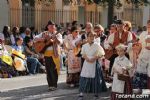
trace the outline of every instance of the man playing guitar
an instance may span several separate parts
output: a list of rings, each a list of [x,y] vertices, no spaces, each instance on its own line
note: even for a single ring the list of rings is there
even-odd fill
[[[106,50],[105,51],[105,55],[106,53],[105,57],[109,60],[110,60],[110,62],[109,75],[111,75],[111,71],[113,63],[114,63],[114,59],[118,56],[116,52],[115,48],[118,44],[122,43],[128,46],[127,51],[127,53],[132,46],[132,45],[133,44],[128,41],[132,41],[132,33],[128,31],[124,31],[124,25],[123,21],[119,20],[116,21],[117,28],[117,32],[115,33],[110,34],[110,36],[108,38],[107,42],[108,44],[104,46]]]
[[[36,42],[40,41],[45,43],[46,44],[44,48],[46,50],[43,50],[45,61],[46,70],[47,76],[47,81],[49,86],[49,90],[51,90],[51,91],[56,89],[57,87],[58,76],[60,65],[59,55],[60,43],[61,45],[63,41],[62,40],[62,35],[59,33],[57,33],[55,25],[55,23],[51,21],[49,21],[47,25],[45,31],[47,32],[44,32],[36,36],[34,40],[36,41],[34,42]]]

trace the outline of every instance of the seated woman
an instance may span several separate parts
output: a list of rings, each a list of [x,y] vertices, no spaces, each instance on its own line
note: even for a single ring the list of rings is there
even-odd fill
[[[27,63],[28,63],[31,65],[26,67],[28,67],[29,74],[32,75],[30,74],[35,74],[36,73],[36,69],[38,65],[38,60],[35,58],[31,57],[27,57]],[[25,53],[25,49],[23,45],[23,40],[20,36],[19,38],[16,38],[16,43],[13,47],[14,49],[20,52]]]
[[[4,42],[1,38],[0,40],[0,78],[11,78],[12,76],[16,76],[17,74],[13,67],[12,66],[12,62],[13,62],[11,57],[4,44]]]
[[[28,57],[26,58],[31,60],[32,59],[36,60],[37,65],[36,72],[38,72],[40,71],[41,68],[43,73],[45,69],[45,66],[44,66],[40,63],[38,59],[42,59],[42,56],[38,54],[37,55],[33,46],[33,41],[30,39],[29,38],[26,42],[25,51],[25,55]],[[30,62],[29,61],[29,63],[30,63]]]

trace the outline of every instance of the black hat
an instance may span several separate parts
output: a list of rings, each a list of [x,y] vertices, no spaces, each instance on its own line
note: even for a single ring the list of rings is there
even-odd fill
[[[116,19],[115,24],[123,24],[125,23],[121,20],[117,20]]]
[[[53,21],[49,20],[47,25],[55,25],[55,23]]]

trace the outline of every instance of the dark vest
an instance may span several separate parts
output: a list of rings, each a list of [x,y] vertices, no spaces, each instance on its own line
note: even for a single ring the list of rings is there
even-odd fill
[[[114,39],[113,46],[115,47],[121,43],[123,44],[127,43],[128,36],[129,32],[127,31],[125,32],[124,30],[121,36],[121,40],[119,37],[119,33],[118,32],[114,34]]]

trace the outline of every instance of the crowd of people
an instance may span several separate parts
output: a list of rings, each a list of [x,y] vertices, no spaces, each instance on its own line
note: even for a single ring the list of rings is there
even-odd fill
[[[138,89],[138,93],[142,93],[142,89],[150,89],[150,57],[149,53],[150,49],[150,20],[147,21],[146,29],[143,30],[139,29],[137,31],[133,31],[131,22],[119,20],[115,20],[109,28],[105,29],[99,24],[94,25],[88,21],[85,26],[83,25],[79,25],[77,21],[74,21],[70,24],[65,27],[57,27],[53,21],[48,21],[44,31],[40,33],[34,32],[33,28],[23,28],[14,27],[11,32],[9,26],[4,26],[3,31],[0,35],[0,48],[1,53],[0,66],[0,78],[10,77],[24,74],[25,75],[32,75],[41,72],[46,73],[47,77],[48,87],[50,91],[57,89],[58,76],[61,70],[66,66],[67,74],[66,82],[71,88],[79,86],[79,100],[83,100],[83,93],[94,93],[95,98],[98,98],[99,93],[107,91],[106,82],[112,82],[111,100],[117,100],[116,94],[133,94],[133,88]]]

